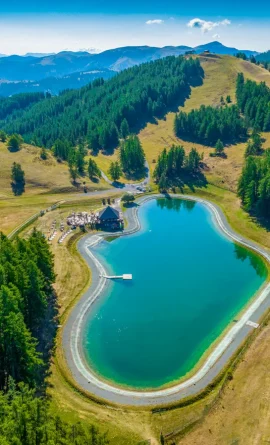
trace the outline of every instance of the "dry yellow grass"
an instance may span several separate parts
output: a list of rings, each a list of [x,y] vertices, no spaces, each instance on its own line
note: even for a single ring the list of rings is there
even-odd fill
[[[90,181],[87,177],[81,178],[77,187],[71,184],[67,163],[58,163],[54,157],[48,151],[48,160],[40,160],[40,149],[29,145],[24,145],[20,151],[13,153],[8,150],[6,144],[0,143],[0,157],[1,161],[0,172],[0,230],[6,233],[10,232],[21,223],[36,213],[59,201],[71,199],[81,199],[83,192],[82,181],[85,181],[88,190],[106,190],[109,186],[102,180],[97,184]],[[11,187],[11,168],[14,161],[20,163],[25,173],[26,184],[24,193],[20,196],[14,196]]]
[[[116,148],[113,152],[109,153],[100,152],[95,156],[91,155],[85,159],[87,159],[92,158],[97,164],[100,169],[101,170],[106,174],[108,178],[112,180],[112,179],[109,173],[109,170],[111,162],[119,161],[119,148]],[[132,179],[128,179],[124,174],[122,174],[119,179],[120,182],[128,183],[132,183],[137,182],[141,179],[144,177],[136,179],[136,181]]]
[[[119,157],[118,150],[114,150],[113,152],[105,154],[102,152],[100,152],[95,156],[92,155],[88,157],[90,157],[96,162],[98,166],[108,177],[110,176],[108,172],[111,162],[119,161]]]
[[[10,152],[7,147],[6,144],[0,143],[1,168],[0,187],[1,193],[0,198],[11,197],[12,199],[13,195],[10,185],[10,181],[11,169],[13,162],[17,162],[21,164],[24,171],[26,180],[25,195],[35,195],[48,192],[59,193],[74,189],[70,181],[68,166],[64,163],[59,164],[49,151],[47,160],[42,160],[40,157],[40,149],[29,145],[23,145],[22,149],[17,152]]]
[[[268,324],[262,331],[248,350],[234,374],[233,379],[226,388],[221,398],[211,413],[206,416],[203,422],[184,438],[176,442],[182,445],[225,445],[229,444],[260,445],[269,443],[270,439],[270,376],[269,372],[270,354],[269,344],[270,334],[270,327]]]

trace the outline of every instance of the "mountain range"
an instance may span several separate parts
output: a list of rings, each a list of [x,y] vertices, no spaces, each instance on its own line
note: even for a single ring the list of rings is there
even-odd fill
[[[86,51],[73,52],[69,51],[65,51],[55,54],[44,55],[38,54],[27,54],[23,56],[14,55],[0,57],[0,95],[6,96],[21,92],[41,91],[50,90],[53,94],[57,94],[61,90],[68,88],[78,88],[98,77],[108,78],[125,69],[142,63],[156,60],[171,55],[176,56],[185,54],[188,50],[198,54],[208,49],[212,53],[233,55],[240,51],[238,49],[227,47],[219,42],[215,41],[207,44],[198,46],[193,48],[188,46],[166,46],[161,48],[157,47],[141,46],[130,46],[107,50],[97,54],[90,53]],[[248,56],[257,54],[255,51],[247,50],[240,50]]]

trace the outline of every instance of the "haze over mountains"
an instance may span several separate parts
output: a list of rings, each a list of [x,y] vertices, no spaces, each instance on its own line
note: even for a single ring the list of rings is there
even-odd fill
[[[24,56],[13,55],[11,56],[0,56],[0,95],[7,96],[22,92],[44,91],[48,90],[55,94],[64,89],[71,88],[78,88],[99,77],[108,78],[125,69],[135,65],[172,55],[176,56],[184,54],[188,51],[193,51],[198,54],[208,49],[212,53],[233,55],[240,51],[235,48],[230,48],[225,46],[219,42],[215,41],[210,43],[193,48],[188,46],[166,46],[161,48],[145,46],[124,47],[108,50],[95,54],[84,51],[77,52],[65,51],[59,53],[46,55],[28,53]],[[257,54],[255,51],[247,50],[241,50],[248,56]]]

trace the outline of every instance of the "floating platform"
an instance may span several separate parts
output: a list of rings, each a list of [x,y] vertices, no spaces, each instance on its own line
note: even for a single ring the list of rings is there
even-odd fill
[[[108,279],[119,279],[128,280],[132,280],[132,274],[125,274],[116,276],[101,275],[101,277]]]

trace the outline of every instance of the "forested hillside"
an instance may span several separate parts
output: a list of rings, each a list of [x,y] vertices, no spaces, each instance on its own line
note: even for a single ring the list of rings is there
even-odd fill
[[[270,131],[270,88],[263,82],[259,83],[249,80],[245,80],[243,74],[239,73],[237,80],[236,95],[238,107],[245,116],[248,125],[252,126],[261,131]]]
[[[55,300],[52,285],[54,281],[53,258],[46,241],[40,232],[34,231],[28,240],[18,239],[13,243],[0,232],[0,390],[7,389],[10,376],[17,383],[24,381],[33,387],[37,385],[42,386],[45,372],[49,365],[49,357],[53,342],[56,317]]]
[[[238,189],[238,194],[240,197],[243,205],[247,211],[254,213],[259,216],[262,216],[268,219],[270,218],[270,148],[261,156],[247,156],[246,162],[243,168],[241,176],[239,180]]]
[[[50,357],[57,320],[57,313],[52,285],[55,277],[54,270],[53,258],[46,240],[41,233],[34,230],[28,240],[18,238],[13,243],[0,232],[0,443],[4,445],[16,444],[35,445],[58,444],[67,445],[71,444],[82,445],[105,445],[109,443],[105,435],[100,433],[95,427],[90,425],[86,427],[78,422],[69,423],[63,420],[51,410],[48,399],[44,396],[43,386],[46,373],[50,364]]]
[[[46,97],[43,93],[38,92],[36,93],[23,93],[13,96],[9,98],[0,98],[0,120],[6,119],[11,113],[15,118],[17,110],[21,111],[32,105],[37,102],[38,102]]]
[[[8,133],[18,133],[22,135],[25,141],[40,146],[52,147],[57,139],[66,140],[74,146],[80,139],[87,139],[92,150],[109,149],[117,145],[121,136],[121,125],[125,119],[128,124],[129,132],[135,132],[154,118],[164,116],[166,112],[183,103],[190,93],[190,87],[202,83],[203,72],[198,59],[188,59],[181,57],[167,57],[167,58],[148,63],[128,69],[108,81],[98,80],[79,90],[66,92],[58,97],[49,97],[27,109],[20,112],[12,113],[4,120],[0,121],[0,126]]]

